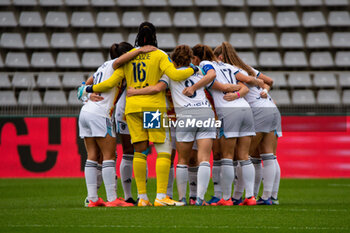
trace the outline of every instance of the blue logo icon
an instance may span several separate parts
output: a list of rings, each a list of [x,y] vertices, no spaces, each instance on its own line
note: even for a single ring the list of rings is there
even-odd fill
[[[147,111],[143,113],[143,128],[148,129],[159,129],[161,126],[161,114],[158,109],[157,111]]]

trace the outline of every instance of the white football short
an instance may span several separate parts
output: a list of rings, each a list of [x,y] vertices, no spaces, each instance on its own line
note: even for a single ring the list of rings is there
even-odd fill
[[[278,120],[280,116],[280,115],[277,108],[273,107],[253,107],[252,110],[254,119],[255,131],[256,132],[261,132],[268,133],[274,131],[278,128]]]
[[[79,134],[81,138],[90,137],[106,137],[108,133],[111,137],[116,137],[116,136],[114,128],[114,125],[111,119],[101,116],[89,112],[83,111],[81,111],[79,117]]]

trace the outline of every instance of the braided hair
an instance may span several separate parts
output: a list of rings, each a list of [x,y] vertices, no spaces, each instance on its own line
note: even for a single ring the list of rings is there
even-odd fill
[[[142,22],[139,27],[137,36],[135,40],[135,47],[140,47],[146,45],[151,45],[157,47],[156,29],[154,25],[152,23],[148,22]]]

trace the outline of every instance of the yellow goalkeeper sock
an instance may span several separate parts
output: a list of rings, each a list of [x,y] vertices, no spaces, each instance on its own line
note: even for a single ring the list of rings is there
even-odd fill
[[[165,153],[161,152],[163,153],[158,153],[158,155],[156,161],[156,166],[157,186],[157,193],[160,194],[165,194],[167,193],[167,189],[169,174],[171,162],[171,155],[167,153]]]
[[[147,193],[146,186],[146,174],[147,160],[147,156],[142,153],[138,152],[134,152],[133,166],[135,179],[137,187],[137,189],[139,194],[145,194]]]

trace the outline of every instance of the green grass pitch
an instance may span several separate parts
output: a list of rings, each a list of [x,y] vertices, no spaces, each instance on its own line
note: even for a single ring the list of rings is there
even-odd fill
[[[198,207],[194,206],[176,207],[151,207],[111,208],[86,208],[82,206],[86,196],[85,179],[0,179],[0,232],[72,232],[76,233],[99,232],[232,232],[350,232],[350,179],[282,179],[279,198],[281,204],[277,206],[266,206]],[[149,197],[153,200],[155,196],[155,180],[151,178],[148,182]],[[210,183],[206,199],[209,199],[214,189]],[[100,196],[105,199],[105,193],[102,186],[100,190]],[[122,196],[120,183],[117,195]],[[133,190],[135,195],[136,188],[133,182]]]

